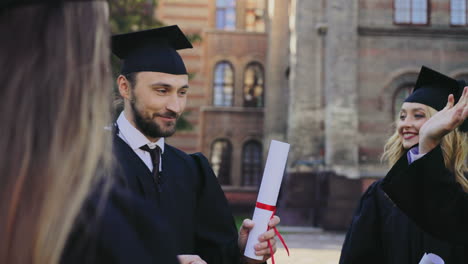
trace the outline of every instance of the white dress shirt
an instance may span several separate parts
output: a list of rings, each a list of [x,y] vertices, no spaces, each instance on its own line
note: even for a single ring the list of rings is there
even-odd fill
[[[131,147],[134,151],[146,165],[150,171],[153,171],[153,166],[151,157],[149,152],[148,152],[139,148],[147,144],[150,149],[153,149],[157,146],[159,146],[161,150],[161,154],[164,153],[164,138],[161,137],[157,142],[152,142],[136,128],[129,122],[125,116],[124,112],[122,111],[118,118],[116,122],[118,126],[119,130],[118,136]],[[159,167],[159,171],[162,171],[162,158],[160,157]]]

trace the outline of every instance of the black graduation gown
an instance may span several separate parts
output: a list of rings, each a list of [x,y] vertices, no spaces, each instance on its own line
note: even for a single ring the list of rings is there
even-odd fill
[[[151,205],[128,190],[122,189],[114,185],[113,188],[107,195],[103,196],[101,191],[91,197],[85,204],[78,218],[61,257],[61,263],[67,264],[80,263],[96,264],[107,263],[131,264],[135,263],[144,264],[156,263],[167,264],[178,264],[174,245],[169,234],[167,224],[164,220],[164,217],[158,216],[155,210],[147,210]]]
[[[420,229],[402,212],[397,208],[381,188],[381,180],[372,184],[363,195],[356,210],[350,227],[347,233],[341,253],[340,264],[357,264],[368,263],[391,264],[414,264],[419,262],[424,253],[435,253],[444,259],[446,264],[459,263],[468,263],[467,249],[460,246],[454,246],[434,238]]]
[[[400,209],[418,224],[425,231],[440,239],[456,244],[461,244],[468,245],[468,195],[456,181],[454,175],[446,169],[444,162],[441,148],[438,146],[421,158],[417,160],[410,165],[407,164],[406,157],[402,157],[395,169],[391,170],[383,182],[382,187]]]
[[[229,206],[222,190],[206,158],[200,154],[189,155],[169,145],[165,144],[165,150],[162,156],[162,171],[160,175],[160,185],[156,187],[150,171],[144,163],[122,139],[114,135],[114,153],[118,166],[116,170],[125,185],[130,189],[154,204],[159,214],[165,216],[169,223],[172,237],[175,241],[177,254],[197,254],[209,264],[239,263],[240,254],[237,242],[238,237],[237,230]]]

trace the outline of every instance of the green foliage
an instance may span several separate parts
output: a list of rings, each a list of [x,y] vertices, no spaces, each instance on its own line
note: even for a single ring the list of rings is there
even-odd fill
[[[243,213],[238,213],[233,215],[236,227],[237,227],[238,231],[239,231],[241,226],[242,226],[243,221],[248,218],[248,219],[252,219],[252,215],[250,215]]]
[[[164,26],[163,23],[155,19],[154,15],[154,11],[157,7],[157,0],[114,0],[109,2],[110,14],[110,25],[112,34],[120,34]],[[113,74],[114,78],[118,76],[120,69],[120,60],[113,55],[111,61]],[[116,87],[114,87],[114,92],[116,91]]]
[[[109,2],[110,10],[110,18],[111,32],[114,34],[124,33],[148,29],[163,26],[163,23],[155,19],[154,12],[157,6],[157,0],[113,0]]]
[[[180,116],[176,124],[176,129],[180,131],[189,131],[193,129],[193,125],[187,120],[186,116],[189,115],[190,115],[190,111],[186,111]]]

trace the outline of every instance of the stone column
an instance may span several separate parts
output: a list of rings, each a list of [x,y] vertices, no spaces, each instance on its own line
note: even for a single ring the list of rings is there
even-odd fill
[[[269,0],[267,11],[267,19],[266,23],[268,35],[268,41],[267,62],[265,66],[266,81],[265,92],[265,113],[264,136],[264,150],[268,149],[269,144],[272,139],[282,141],[286,141],[286,135],[288,111],[287,107],[288,103],[288,82],[286,77],[286,73],[289,65],[289,48],[288,44],[289,34],[289,16],[288,12],[289,6],[289,1],[281,0]]]
[[[289,167],[290,171],[312,171],[315,164],[320,164],[322,159],[323,145],[323,51],[323,36],[320,29],[323,20],[324,8],[322,1],[299,0],[292,0],[291,25],[290,56],[290,88],[289,111],[287,139],[291,145],[291,149],[289,157]]]
[[[328,29],[326,39],[326,50],[325,71],[326,75],[325,96],[326,105],[325,118],[325,158],[327,167],[339,175],[343,175],[351,178],[358,177],[358,142],[357,138],[358,128],[357,92],[358,54],[358,37],[357,33],[358,23],[358,1],[340,0],[329,0],[327,3],[327,23]]]

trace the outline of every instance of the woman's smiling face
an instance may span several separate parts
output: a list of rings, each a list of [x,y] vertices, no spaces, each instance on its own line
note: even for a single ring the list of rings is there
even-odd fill
[[[399,117],[397,123],[397,130],[402,142],[403,148],[408,149],[415,145],[419,143],[419,131],[422,126],[428,119],[428,109],[426,105],[418,103],[405,102],[402,106],[400,112]]]

